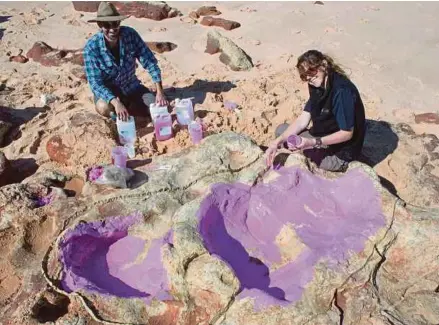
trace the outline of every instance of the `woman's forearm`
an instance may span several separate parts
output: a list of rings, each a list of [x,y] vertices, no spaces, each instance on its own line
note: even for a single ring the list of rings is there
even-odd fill
[[[298,134],[304,130],[306,129],[310,122],[311,118],[310,114],[307,112],[303,112],[292,124],[288,126],[288,127],[276,140],[280,143],[286,141],[286,140],[290,135],[294,134]]]
[[[341,130],[321,138],[322,142],[324,146],[332,145],[342,143],[348,141],[352,138],[353,134],[353,130],[349,131]]]

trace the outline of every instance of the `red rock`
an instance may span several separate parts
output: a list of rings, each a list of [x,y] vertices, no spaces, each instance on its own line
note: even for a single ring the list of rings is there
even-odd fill
[[[221,13],[221,12],[217,10],[215,6],[202,6],[195,12],[200,16],[205,16],[220,15]]]
[[[46,145],[46,150],[51,160],[55,161],[62,164],[67,164],[70,158],[71,154],[71,148],[68,147],[63,144],[61,137],[60,137],[56,135],[56,136],[51,137],[48,141]]]
[[[232,30],[237,28],[241,26],[240,23],[233,21],[227,20],[220,18],[216,18],[208,16],[202,19],[201,24],[205,26],[212,26],[221,27],[225,29],[226,30]]]
[[[112,2],[121,15],[129,15],[138,18],[146,18],[158,21],[168,18],[175,17],[181,13],[177,10],[172,8],[163,2],[156,2],[156,3],[140,1],[132,2],[123,2],[116,1]],[[73,5],[75,10],[79,11],[90,12],[96,12],[98,8],[100,2],[90,1],[73,1]]]
[[[27,53],[27,57],[32,59],[36,62],[38,62],[44,66],[59,66],[62,64],[70,62],[77,65],[83,65],[83,59],[82,50],[61,50],[55,49],[51,47],[47,44],[43,42],[36,42],[33,46]]]
[[[419,124],[420,123],[439,124],[439,114],[435,113],[424,113],[422,114],[416,114],[415,117],[415,123]]]
[[[28,58],[27,58],[22,55],[18,55],[16,56],[11,56],[9,59],[10,62],[24,63],[28,62]]]
[[[198,13],[194,11],[193,10],[190,14],[189,12],[189,17],[193,19],[198,19],[200,17]]]
[[[77,11],[88,12],[97,12],[100,2],[98,1],[72,1],[74,9]]]
[[[147,46],[151,49],[151,51],[158,53],[168,52],[172,51],[177,48],[177,45],[173,43],[169,42],[146,42]]]

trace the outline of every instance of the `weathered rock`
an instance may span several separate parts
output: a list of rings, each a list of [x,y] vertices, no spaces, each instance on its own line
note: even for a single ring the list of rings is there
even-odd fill
[[[206,16],[205,18],[204,16],[200,23],[205,26],[213,26],[220,27],[226,30],[231,30],[241,27],[240,23],[233,21],[220,18],[210,17],[211,16]]]
[[[197,8],[196,14],[199,16],[208,16],[219,15],[221,14],[220,10],[219,12],[215,6],[203,6],[198,9]]]
[[[10,62],[24,63],[28,62],[28,57],[27,59],[24,55],[23,57],[22,52],[24,51],[20,50],[19,54],[16,56],[10,56],[9,59]]]
[[[147,46],[154,52],[159,53],[169,52],[172,51],[177,48],[177,45],[173,43],[169,42],[146,42]]]
[[[416,114],[415,117],[415,121],[417,124],[422,123],[439,124],[439,114],[435,113],[424,113],[422,114]]]
[[[82,50],[61,50],[55,49],[43,42],[36,42],[31,49],[27,52],[27,57],[34,60],[36,62],[38,62],[44,66],[59,66],[62,64],[70,62],[77,65],[84,65],[83,59]]]
[[[236,71],[243,70],[248,70],[252,68],[253,64],[251,58],[240,48],[233,42],[229,39],[223,36],[217,31],[209,31],[207,38],[206,53],[213,54],[221,51],[220,60],[221,62],[229,66],[232,70]]]
[[[90,167],[110,161],[110,154],[111,148],[115,145],[114,134],[108,125],[106,120],[98,115],[86,111],[72,114],[67,122],[68,128],[62,133],[56,133],[46,140],[44,140],[47,153],[50,159],[73,169],[73,174],[80,175],[84,175],[86,169]],[[90,143],[100,143],[90,151]]]
[[[121,15],[129,15],[138,18],[146,18],[159,21],[168,18],[172,18],[182,14],[178,10],[167,5],[166,2],[149,2],[145,1],[129,2],[124,2],[114,1],[112,2],[115,6]],[[76,11],[80,11],[89,12],[96,12],[99,6],[99,2],[89,1],[73,1],[73,5]]]
[[[366,161],[373,166],[379,175],[385,175],[385,181],[392,191],[406,201],[419,206],[439,206],[439,176],[437,172],[439,169],[439,139],[434,135],[430,134],[416,135],[409,125],[404,124],[400,124],[393,126],[383,122],[369,121],[363,151],[363,155],[367,157]]]

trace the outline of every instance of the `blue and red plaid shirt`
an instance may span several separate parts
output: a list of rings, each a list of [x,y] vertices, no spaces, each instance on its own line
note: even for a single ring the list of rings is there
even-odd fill
[[[154,55],[136,31],[130,27],[122,26],[120,29],[120,65],[116,62],[115,58],[111,52],[106,46],[103,33],[99,32],[93,36],[88,40],[83,52],[84,56],[85,72],[92,91],[95,96],[104,100],[108,103],[116,97],[110,89],[116,87],[121,90],[123,94],[128,95],[135,90],[141,85],[140,80],[135,76],[136,64],[136,59],[138,59],[141,65],[148,71],[154,83],[161,82],[161,72],[157,60]]]

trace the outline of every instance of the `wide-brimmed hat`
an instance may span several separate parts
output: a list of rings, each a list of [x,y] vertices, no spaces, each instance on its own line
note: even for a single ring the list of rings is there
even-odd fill
[[[98,8],[97,13],[97,17],[94,19],[87,21],[91,23],[96,22],[107,22],[120,21],[129,18],[129,16],[124,15],[120,15],[120,14],[112,3],[108,2],[101,2]]]

